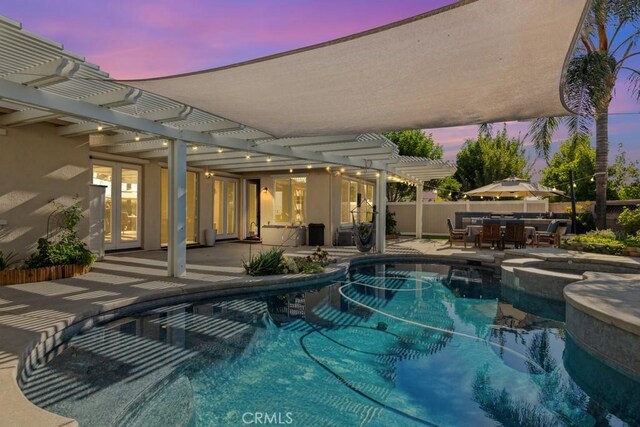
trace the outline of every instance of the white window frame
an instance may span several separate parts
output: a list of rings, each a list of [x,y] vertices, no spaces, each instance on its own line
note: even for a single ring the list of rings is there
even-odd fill
[[[305,194],[303,206],[302,210],[302,214],[305,221],[302,222],[302,225],[306,224],[307,214],[307,203],[309,195],[308,186],[308,181],[309,177],[308,174],[289,174],[287,175],[272,175],[274,201],[273,204],[273,211],[272,213],[273,223],[279,225],[291,225],[293,222],[286,222],[276,221],[276,206],[275,202],[276,184],[276,180],[282,180],[287,179],[289,182],[289,186],[291,190],[291,183],[292,178],[305,178]],[[294,208],[293,191],[290,191],[291,196],[289,200],[289,206],[290,212],[294,213]]]

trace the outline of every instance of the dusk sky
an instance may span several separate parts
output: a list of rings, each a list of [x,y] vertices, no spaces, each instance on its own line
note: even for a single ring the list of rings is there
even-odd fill
[[[64,44],[65,48],[83,56],[117,79],[132,79],[195,71],[234,63],[329,40],[382,25],[428,11],[453,2],[449,0],[155,0],[111,0],[107,1],[83,0],[3,0],[0,14],[22,23],[25,29]],[[620,81],[611,109],[610,124],[611,160],[615,155],[617,142],[622,142],[630,158],[640,161],[640,115],[619,113],[639,113],[640,106],[628,93],[626,82]],[[464,140],[477,135],[477,125],[444,129],[427,129],[437,142],[444,145],[446,159],[453,159]],[[528,123],[508,123],[510,135],[526,134]],[[640,57],[636,57],[633,66],[640,69]],[[566,138],[566,132],[560,132],[558,139]]]

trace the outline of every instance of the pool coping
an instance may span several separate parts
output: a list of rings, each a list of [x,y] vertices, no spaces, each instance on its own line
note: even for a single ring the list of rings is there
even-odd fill
[[[56,323],[53,333],[43,332],[21,352],[23,356],[15,362],[0,364],[0,401],[7,410],[0,425],[22,425],[54,427],[70,427],[79,425],[76,420],[64,417],[39,407],[27,399],[18,385],[18,380],[29,372],[42,361],[55,356],[52,351],[78,333],[101,323],[140,311],[182,302],[221,297],[229,297],[296,288],[309,287],[328,281],[337,281],[345,277],[351,268],[379,262],[420,263],[436,262],[451,265],[475,266],[497,268],[500,263],[495,260],[464,256],[465,254],[448,255],[428,254],[367,254],[360,255],[327,267],[327,271],[314,274],[281,275],[254,277],[240,277],[224,281],[195,284],[178,288],[154,289],[145,294],[134,297],[124,298],[84,310]]]

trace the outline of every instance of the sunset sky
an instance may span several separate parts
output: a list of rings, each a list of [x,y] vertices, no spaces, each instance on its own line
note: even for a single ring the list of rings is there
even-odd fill
[[[444,0],[172,0],[112,0],[106,1],[84,0],[4,0],[0,9],[0,14],[22,23],[25,29],[64,44],[66,49],[83,56],[117,79],[132,79],[195,71],[234,63],[329,40],[382,25],[434,9],[453,2]],[[619,113],[639,113],[640,106],[628,93],[626,82],[620,81],[611,109],[610,123],[611,159],[615,156],[617,143],[622,142],[630,158],[640,160],[640,115]],[[446,158],[453,159],[464,140],[477,135],[477,125],[442,129],[428,129],[437,142],[444,145]],[[509,134],[526,134],[528,123],[508,123]],[[632,65],[640,69],[640,56]],[[560,132],[558,139],[566,136],[566,132]]]

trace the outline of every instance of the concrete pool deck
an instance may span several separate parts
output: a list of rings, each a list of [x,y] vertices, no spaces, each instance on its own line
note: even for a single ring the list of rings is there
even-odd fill
[[[146,307],[167,304],[167,299],[174,301],[247,293],[309,285],[340,278],[344,275],[350,263],[356,264],[359,259],[371,259],[372,255],[361,254],[353,247],[326,247],[331,256],[339,261],[321,274],[256,277],[245,276],[240,259],[248,259],[250,251],[255,254],[262,246],[228,242],[209,248],[195,248],[187,251],[188,273],[184,278],[170,278],[166,276],[166,251],[127,252],[108,255],[104,261],[97,263],[88,275],[55,281],[0,287],[0,405],[3,409],[0,426],[68,426],[77,425],[75,421],[48,412],[35,406],[24,397],[15,380],[23,369],[27,370],[50,350],[83,328],[91,327],[95,322],[121,316]],[[391,262],[401,258],[409,262],[444,261],[498,266],[504,258],[559,258],[568,256],[567,251],[535,248],[515,251],[480,250],[473,248],[449,247],[445,241],[408,239],[391,242],[383,256],[373,255]],[[301,256],[312,254],[314,247],[287,248],[286,254]],[[601,259],[601,255],[577,256],[587,264],[588,258]],[[626,262],[639,265],[634,259]]]

